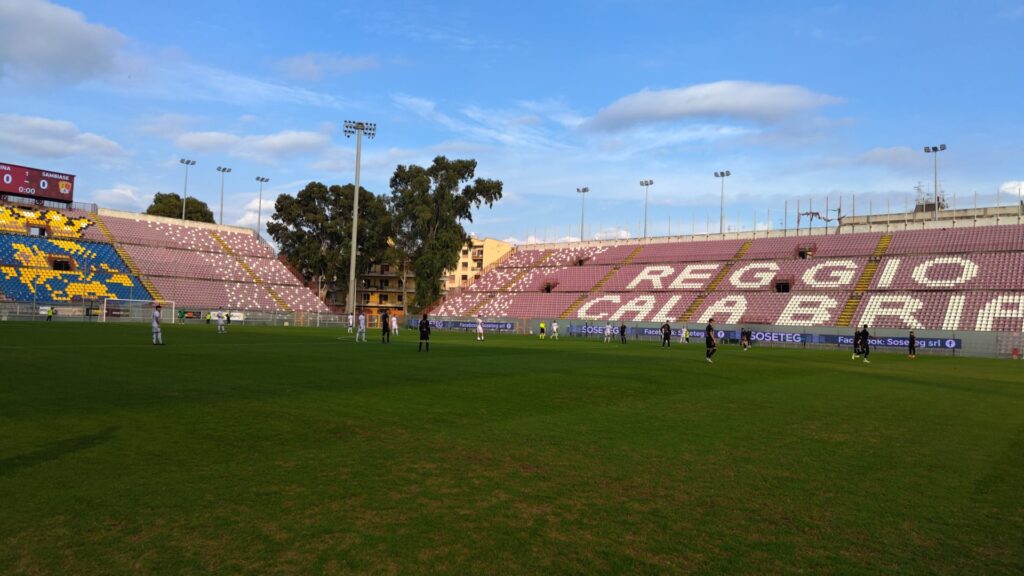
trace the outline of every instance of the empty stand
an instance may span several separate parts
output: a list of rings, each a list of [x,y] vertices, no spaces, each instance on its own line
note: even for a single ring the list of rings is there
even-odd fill
[[[676,241],[644,244],[534,249],[521,247],[462,294],[447,300],[433,312],[445,316],[487,315],[542,318],[553,317],[587,321],[660,321],[664,318],[703,323],[710,316],[725,324],[782,324],[796,326],[849,326],[867,323],[878,328],[957,330],[1020,330],[1024,315],[1024,225],[1006,225],[944,230],[925,230],[746,240]]]
[[[0,289],[8,299],[27,301],[70,301],[77,298],[98,299],[102,298],[151,299],[151,295],[135,276],[128,273],[127,266],[111,245],[70,239],[6,234],[0,234]]]

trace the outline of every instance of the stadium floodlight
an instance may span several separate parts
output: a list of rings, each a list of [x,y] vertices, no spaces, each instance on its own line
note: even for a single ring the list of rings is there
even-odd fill
[[[264,183],[269,182],[269,178],[257,176],[255,180],[259,182],[259,197],[258,204],[257,223],[256,227],[257,235],[261,237],[261,224],[262,202],[262,192]]]
[[[725,178],[731,176],[731,171],[727,170],[714,172],[714,176],[721,179],[720,206],[720,222],[719,233],[722,234],[724,230],[724,188]]]
[[[182,219],[184,222],[186,215],[187,194],[188,180],[188,175],[189,167],[196,165],[196,160],[181,158],[179,162],[185,166],[185,173],[184,188],[182,200]]]
[[[226,173],[229,173],[233,170],[230,168],[218,166],[216,170],[221,173],[222,178],[221,179],[220,207],[220,224],[223,225],[224,194],[224,177]]]
[[[583,186],[585,187],[577,187],[576,192],[580,194],[581,200],[581,212],[580,235],[580,242],[582,243],[584,239],[584,205],[585,195],[590,192],[589,187]]]
[[[358,121],[351,121],[345,120],[343,130],[346,137],[356,136],[355,188],[353,202],[349,284],[349,303],[348,312],[355,315],[356,303],[356,280],[355,276],[356,264],[358,217],[358,206],[360,187],[361,139],[364,134],[369,138],[375,138],[376,132],[376,124]]]
[[[946,144],[941,144],[937,146],[925,146],[924,149],[925,153],[929,153],[934,155],[934,178],[933,191],[934,201],[933,220],[938,221],[939,200],[938,191],[937,162],[938,164],[938,153],[947,149]]]
[[[648,209],[648,188],[655,183],[652,179],[640,180],[640,185],[644,187],[645,191],[644,202],[644,218],[643,235],[646,240],[647,237],[647,231]]]

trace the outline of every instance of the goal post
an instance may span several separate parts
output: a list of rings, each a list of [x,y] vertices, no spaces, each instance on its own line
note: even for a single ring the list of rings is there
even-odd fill
[[[161,305],[161,320],[169,324],[174,323],[176,316],[175,302],[164,300],[140,300],[107,298],[103,300],[100,315],[100,322],[146,322],[150,320],[155,306]]]

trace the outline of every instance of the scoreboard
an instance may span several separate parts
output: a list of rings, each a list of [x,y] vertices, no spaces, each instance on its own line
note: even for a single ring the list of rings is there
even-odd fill
[[[73,201],[73,193],[75,176],[67,174],[9,164],[0,163],[0,193],[69,203]]]

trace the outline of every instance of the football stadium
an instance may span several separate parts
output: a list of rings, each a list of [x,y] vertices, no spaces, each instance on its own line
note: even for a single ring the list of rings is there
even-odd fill
[[[732,5],[526,5],[501,10],[464,3],[260,6],[242,19],[220,3],[155,6],[0,0],[0,232],[0,575],[309,574],[1024,574],[1024,181],[1020,177],[1017,91],[984,82],[999,65],[1012,70],[1013,37],[1024,11],[1010,4],[928,16],[948,28],[971,27],[961,55],[925,68],[958,80],[925,99],[899,34],[936,47],[904,7],[745,6],[749,19]],[[578,30],[544,30],[583,18],[602,40],[635,23],[654,47],[607,46]]]
[[[1022,381],[1019,357],[1024,316],[1024,227],[1015,216],[953,212],[835,228],[517,247],[504,255],[466,289],[446,295],[428,309],[433,333],[423,354],[417,315],[379,346],[380,319],[360,344],[344,318],[250,230],[72,205],[47,207],[9,195],[0,210],[4,441],[0,475],[5,504],[3,565],[15,573],[632,572],[1016,573],[1022,562]],[[162,321],[162,347],[148,341],[154,313]],[[704,358],[711,321],[720,354]],[[919,357],[908,358],[909,331],[915,331]],[[870,331],[867,347],[853,345],[862,328]]]

